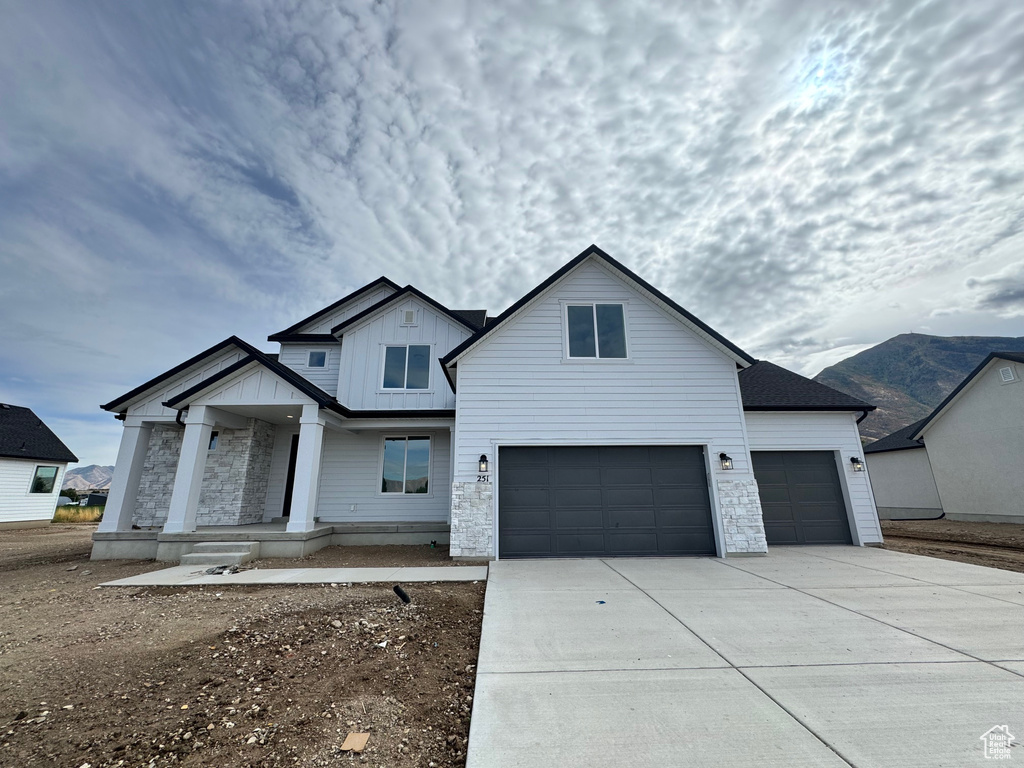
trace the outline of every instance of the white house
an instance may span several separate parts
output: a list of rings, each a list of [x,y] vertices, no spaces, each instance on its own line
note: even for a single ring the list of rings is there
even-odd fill
[[[878,513],[880,519],[935,519],[942,516],[943,509],[925,444],[909,438],[924,424],[922,419],[868,445],[864,450]]]
[[[29,408],[0,403],[0,529],[42,526],[49,524],[53,517],[67,464],[78,462],[77,458]]]
[[[454,557],[485,558],[613,555],[764,554],[773,543],[878,544],[882,539],[856,425],[872,406],[749,355],[593,245],[494,319],[481,310],[450,310],[414,288],[382,278],[274,335],[280,353],[272,356],[233,336],[103,406],[125,423],[105,518],[95,537],[93,556],[178,558],[201,542],[239,540],[258,542],[262,556],[303,554],[332,543],[447,541]]]

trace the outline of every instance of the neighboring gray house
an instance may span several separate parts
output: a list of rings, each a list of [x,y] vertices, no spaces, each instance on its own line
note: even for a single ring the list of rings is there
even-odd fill
[[[79,460],[50,429],[28,408],[0,403],[0,529],[42,526],[49,524],[53,517],[61,489],[61,481],[68,463],[74,463]]]
[[[1020,382],[1024,371],[1024,354],[1009,352],[993,352],[909,435],[909,439],[923,441],[932,470],[943,510],[949,519],[995,522],[1024,523],[1024,385]]]
[[[925,423],[922,419],[868,445],[864,450],[879,518],[884,519],[920,519],[937,518],[942,515],[942,507],[925,444],[909,438]]]
[[[452,311],[418,290],[381,278],[268,339],[281,347],[271,356],[234,336],[102,406],[124,422],[124,432],[104,519],[95,537],[94,558],[139,556],[175,559],[202,542],[245,539],[259,544],[261,556],[304,554],[331,543],[449,541],[452,556],[470,558],[635,555],[760,554],[776,543],[878,544],[881,536],[856,424],[873,406],[750,356],[593,245],[496,318],[482,310]]]

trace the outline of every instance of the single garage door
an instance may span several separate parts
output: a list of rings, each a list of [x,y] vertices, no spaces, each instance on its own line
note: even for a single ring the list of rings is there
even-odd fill
[[[833,452],[752,452],[752,459],[762,507],[767,544],[852,544],[849,523]]]
[[[501,447],[499,455],[499,557],[554,557],[704,555],[716,553],[703,452],[699,446],[576,446],[572,447]]]

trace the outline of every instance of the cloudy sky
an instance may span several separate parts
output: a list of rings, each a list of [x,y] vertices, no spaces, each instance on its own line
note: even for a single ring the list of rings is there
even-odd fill
[[[1024,4],[1003,1],[773,2],[488,3],[398,0],[338,2],[6,2],[0,27],[0,400],[31,406],[86,463],[113,463],[120,427],[96,406],[233,333],[274,352],[265,337],[381,274],[415,285],[451,307],[501,310],[590,243],[596,243],[752,353],[807,374],[898,333],[1023,335],[1024,316]]]

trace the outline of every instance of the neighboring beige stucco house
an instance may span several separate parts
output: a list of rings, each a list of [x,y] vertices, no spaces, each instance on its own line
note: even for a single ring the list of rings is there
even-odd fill
[[[942,515],[942,507],[925,444],[909,439],[925,421],[921,420],[897,431],[867,446],[864,452],[878,513],[880,519],[920,519],[937,518]]]
[[[1024,524],[1024,354],[994,351],[908,436],[910,440],[923,440],[945,516],[950,519]],[[873,485],[878,482],[872,474]]]

